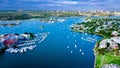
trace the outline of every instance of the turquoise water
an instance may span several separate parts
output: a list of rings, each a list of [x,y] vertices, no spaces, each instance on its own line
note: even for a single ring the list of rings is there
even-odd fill
[[[37,47],[31,51],[28,51],[24,53],[11,53],[7,52],[0,54],[0,68],[94,68],[94,60],[95,58],[93,50],[94,46],[96,41],[101,39],[101,37],[95,35],[84,33],[80,33],[74,32],[70,30],[70,25],[74,23],[82,22],[83,21],[83,17],[71,17],[67,18],[63,18],[66,20],[63,22],[47,23],[43,23],[38,20],[22,20],[18,21],[22,24],[19,25],[13,26],[0,26],[0,34],[13,33],[18,33],[20,34],[26,32],[31,32],[36,34],[39,33],[45,33],[49,32],[49,34],[45,39],[44,41],[40,43],[36,43]],[[96,39],[92,41],[85,39],[89,38]],[[40,26],[45,26],[45,28],[41,29]],[[7,21],[8,23],[11,22],[17,22],[15,21]],[[3,23],[2,21],[1,23]]]

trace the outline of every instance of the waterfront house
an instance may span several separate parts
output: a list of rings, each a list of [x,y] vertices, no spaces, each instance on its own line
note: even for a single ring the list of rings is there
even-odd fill
[[[105,39],[101,41],[99,45],[100,50],[102,48],[106,48],[107,47],[107,43],[109,39]]]
[[[99,46],[100,50],[102,48],[108,48],[109,47],[113,49],[119,48],[118,44],[120,44],[120,37],[113,37],[109,39],[105,39],[100,42]],[[110,45],[107,44],[108,42],[109,44]]]
[[[111,27],[113,22],[112,21],[108,21],[107,24],[108,28],[110,25]]]
[[[120,44],[120,37],[113,37],[110,39],[119,44]]]
[[[119,34],[117,31],[113,31],[111,35],[115,37],[119,35]]]

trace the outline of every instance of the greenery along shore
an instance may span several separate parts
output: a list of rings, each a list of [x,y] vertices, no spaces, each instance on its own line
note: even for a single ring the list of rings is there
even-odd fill
[[[11,10],[11,12],[9,11],[7,12],[0,12],[0,20],[21,20],[28,19],[41,18],[55,17],[64,17],[77,16],[82,16],[82,15],[75,12],[65,11],[67,12],[59,11],[60,12],[54,11],[16,11],[12,12]]]
[[[107,11],[103,12],[98,11],[100,12],[85,11],[87,12],[81,11],[56,11],[58,10],[54,11],[30,11],[28,10],[24,11],[20,10],[22,11],[9,11],[3,12],[5,11],[0,11],[0,20],[21,20],[26,19],[41,18],[56,17],[56,16],[59,17],[63,17],[78,16],[109,16],[116,15],[115,12],[110,12],[108,13]]]
[[[120,27],[120,18],[86,18],[85,22],[74,24],[72,25],[71,30],[78,32],[83,32],[90,33],[98,35],[103,36],[103,39],[102,39],[98,41],[97,41],[96,45],[94,49],[96,59],[95,62],[95,68],[101,68],[103,65],[108,64],[116,64],[120,65],[119,61],[120,63],[120,29],[119,31]]]
[[[108,38],[112,36],[111,35],[112,31],[116,31],[120,32],[119,27],[120,29],[119,25],[120,23],[120,19],[116,18],[96,18],[90,19],[90,18],[86,20],[88,21],[84,22],[71,25],[74,27],[70,28],[75,31],[84,32],[95,34],[103,36],[104,38]]]

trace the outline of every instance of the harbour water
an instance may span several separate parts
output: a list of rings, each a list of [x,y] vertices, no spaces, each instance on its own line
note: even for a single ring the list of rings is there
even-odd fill
[[[71,24],[81,22],[83,21],[83,17],[71,17],[67,18],[63,18],[66,20],[63,22],[45,23],[41,22],[38,20],[22,20],[16,22],[18,22],[22,23],[21,24],[14,26],[0,26],[0,34],[14,33],[18,33],[20,34],[26,32],[31,32],[35,34],[40,33],[47,33],[49,32],[48,36],[41,42],[40,43],[38,42],[35,43],[36,47],[32,50],[27,51],[23,53],[13,53],[7,52],[7,51],[1,54],[0,55],[0,68],[94,68],[94,62],[95,58],[93,50],[94,46],[96,42],[96,41],[102,39],[99,36],[85,33],[80,33],[71,31],[70,29],[70,25],[73,25]],[[11,22],[15,22],[17,21],[6,21],[6,22],[10,23]],[[41,29],[40,26],[44,26],[45,27]],[[1,21],[0,23],[4,23],[5,21]],[[40,39],[39,41],[41,41]]]

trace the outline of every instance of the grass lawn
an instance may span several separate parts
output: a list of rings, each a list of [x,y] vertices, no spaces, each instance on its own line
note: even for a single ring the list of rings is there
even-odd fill
[[[96,68],[101,68],[102,65],[107,64],[112,64],[110,63],[115,64],[116,64],[120,65],[120,54],[119,56],[115,56],[111,53],[110,55],[110,53],[106,53],[105,55],[98,54],[96,57]]]

